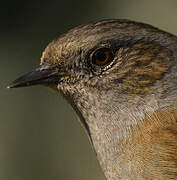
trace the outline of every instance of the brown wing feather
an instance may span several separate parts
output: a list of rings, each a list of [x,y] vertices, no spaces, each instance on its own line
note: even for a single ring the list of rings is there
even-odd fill
[[[134,152],[134,157],[139,163],[141,174],[144,179],[160,179],[158,180],[165,179],[163,180],[172,179],[177,179],[177,110],[173,109],[169,109],[167,110],[160,110],[156,112],[151,116],[147,116],[140,126],[138,128],[139,130],[136,129],[133,134],[132,139],[130,144],[132,143],[131,147]]]

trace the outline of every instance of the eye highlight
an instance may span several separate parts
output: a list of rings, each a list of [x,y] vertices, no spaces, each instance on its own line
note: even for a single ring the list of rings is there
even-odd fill
[[[101,48],[97,50],[93,53],[92,58],[92,63],[96,65],[101,66],[105,65],[112,61],[114,58],[114,56],[111,50],[112,49],[106,48]]]

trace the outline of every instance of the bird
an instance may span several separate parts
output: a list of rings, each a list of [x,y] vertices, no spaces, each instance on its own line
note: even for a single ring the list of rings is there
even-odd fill
[[[177,37],[174,35],[147,24],[124,19],[103,19],[78,26],[59,36],[48,45],[42,54],[41,61],[39,67],[26,74],[21,76],[9,84],[8,88],[24,87],[34,85],[41,85],[49,87],[60,93],[72,107],[76,113],[88,136],[93,147],[102,170],[107,180],[173,180],[177,179]]]

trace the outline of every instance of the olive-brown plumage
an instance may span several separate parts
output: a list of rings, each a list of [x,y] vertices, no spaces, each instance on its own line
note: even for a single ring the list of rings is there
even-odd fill
[[[95,149],[99,161],[103,171],[108,180],[116,180],[120,179],[127,180],[149,180],[154,179],[158,180],[177,179],[177,72],[177,37],[146,24],[134,22],[127,20],[103,20],[74,28],[49,44],[42,55],[40,67],[30,73],[19,78],[10,84],[9,87],[17,87],[38,84],[42,84],[50,87],[60,92],[72,106],[77,113],[86,130],[89,137]]]

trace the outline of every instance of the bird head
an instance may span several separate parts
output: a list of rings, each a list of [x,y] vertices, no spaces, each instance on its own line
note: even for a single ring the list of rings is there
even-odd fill
[[[154,87],[161,88],[159,85],[155,86],[158,80],[162,78],[169,68],[171,55],[171,50],[168,46],[169,35],[151,26],[126,20],[103,20],[74,28],[65,34],[61,36],[49,44],[43,53],[40,66],[38,68],[27,74],[22,76],[14,81],[8,86],[9,88],[27,86],[39,84],[46,85],[59,90],[73,98],[77,90],[80,97],[81,97],[84,90],[89,88],[100,93],[104,92],[105,93],[111,90],[115,90],[119,97],[124,94],[129,95],[143,95],[151,93]]]

